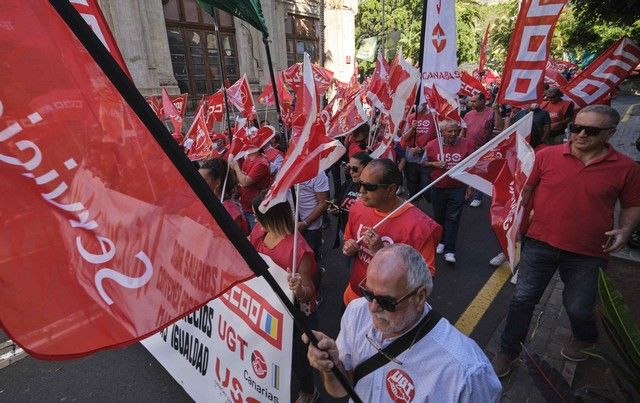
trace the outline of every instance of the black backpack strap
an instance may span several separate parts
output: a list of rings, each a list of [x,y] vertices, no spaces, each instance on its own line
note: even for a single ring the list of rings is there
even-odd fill
[[[429,313],[423,317],[419,323],[412,329],[395,340],[387,346],[356,366],[353,372],[353,387],[361,379],[365,376],[383,366],[392,360],[388,357],[396,357],[406,350],[422,338],[432,330],[442,317],[439,313],[432,309]]]

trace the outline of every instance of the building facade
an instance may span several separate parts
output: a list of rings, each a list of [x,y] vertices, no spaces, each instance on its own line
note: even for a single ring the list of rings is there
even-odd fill
[[[221,59],[229,82],[233,83],[245,73],[256,98],[270,79],[262,33],[243,21],[224,12],[217,12],[214,18],[203,11],[194,0],[99,0],[100,5],[133,78],[134,83],[144,96],[159,95],[164,87],[170,94],[189,93],[188,112],[192,112],[201,96],[215,92],[222,84]],[[302,61],[303,53],[308,52],[313,62],[323,65],[334,73],[337,79],[347,82],[353,72],[355,49],[355,15],[357,11],[357,0],[260,0],[269,33],[269,43],[274,69],[280,72],[294,63]],[[218,22],[220,36],[220,47],[217,40],[213,18]],[[264,108],[256,104],[259,110]]]

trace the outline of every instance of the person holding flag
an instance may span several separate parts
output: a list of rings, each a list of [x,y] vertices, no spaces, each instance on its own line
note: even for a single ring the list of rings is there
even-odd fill
[[[418,108],[417,112],[407,120],[408,129],[402,134],[401,147],[405,149],[405,157],[406,161],[405,170],[409,195],[412,196],[431,182],[431,177],[430,168],[420,163],[423,158],[425,149],[428,143],[436,138],[436,123],[427,103],[423,103]],[[430,202],[430,196],[425,194],[425,199]]]
[[[594,318],[594,307],[597,296],[599,270],[606,268],[609,254],[623,248],[634,229],[640,222],[640,167],[630,158],[618,152],[608,143],[620,119],[618,112],[609,106],[591,105],[581,110],[569,128],[572,137],[568,143],[547,147],[537,152],[531,175],[522,192],[522,206],[530,202],[534,213],[523,240],[516,289],[510,303],[505,326],[500,341],[500,350],[492,362],[497,375],[503,377],[510,373],[512,363],[516,360],[527,335],[533,311],[557,269],[564,283],[563,302],[569,318],[573,334],[571,341],[561,351],[561,355],[570,361],[581,361],[589,358],[582,350],[594,345],[599,335]],[[617,228],[614,222],[614,211],[618,200],[621,206]]]
[[[436,222],[444,228],[444,233],[436,249],[437,254],[444,254],[445,261],[449,263],[456,263],[455,252],[455,247],[460,220],[465,199],[468,197],[466,185],[454,179],[447,177],[432,187],[432,200],[435,218]],[[459,162],[471,154],[474,150],[472,143],[467,139],[459,137],[460,125],[454,120],[448,119],[440,122],[439,127],[442,134],[442,145],[438,144],[439,139],[431,140],[426,147],[427,162],[422,163],[431,169],[432,180],[437,179]]]

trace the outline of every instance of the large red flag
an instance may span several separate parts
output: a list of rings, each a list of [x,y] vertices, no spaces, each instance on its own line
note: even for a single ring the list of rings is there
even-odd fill
[[[566,97],[573,101],[576,106],[580,108],[593,104],[603,103],[609,93],[623,81],[640,62],[640,47],[629,38],[623,37],[615,43],[606,51],[595,60],[577,76],[569,82],[569,84],[562,89]]]
[[[190,160],[197,161],[207,158],[211,156],[213,143],[209,135],[207,125],[206,125],[204,104],[202,104],[199,109],[190,128],[186,134],[184,140],[183,145]]]
[[[226,90],[229,102],[241,112],[242,116],[250,120],[252,119],[256,112],[255,106],[249,84],[245,73],[242,77]]]
[[[505,161],[499,173],[493,183],[493,193],[491,209],[491,221],[492,227],[513,271],[516,265],[516,240],[524,213],[524,208],[521,204],[522,198],[522,191],[532,171],[535,158],[534,152],[526,139],[517,132],[507,139],[508,145],[505,149],[506,153],[504,155]]]
[[[489,34],[490,24],[488,24],[485,31],[482,43],[481,44],[479,58],[479,64],[478,69],[481,73],[484,69],[486,62],[487,56],[486,54],[488,38]]]
[[[449,176],[462,182],[486,194],[491,196],[493,185],[503,166],[509,155],[515,152],[511,138],[516,134],[528,140],[530,136],[533,118],[533,114],[529,113],[523,118],[506,129],[472,154],[466,158],[464,162],[457,165],[449,171]]]
[[[332,82],[334,73],[327,69],[318,65],[314,64],[312,65],[313,73],[313,78],[315,83],[318,96],[322,96],[330,86]],[[290,86],[293,91],[297,93],[299,88],[303,81],[302,72],[302,63],[296,63],[282,72],[283,78],[285,83]]]
[[[374,70],[368,85],[367,86],[367,98],[370,104],[384,113],[388,113],[387,107],[381,99],[386,98],[385,94],[386,88],[386,83],[388,79],[390,70],[390,66],[384,58],[383,53],[379,51]]]
[[[560,14],[568,0],[548,0],[543,2],[539,0],[522,0],[514,31],[511,39],[507,57],[503,71],[502,83],[496,102],[518,106],[526,106],[534,102],[541,102],[543,94],[544,73],[549,55],[554,29]]]
[[[286,88],[282,77],[282,73],[278,73],[276,76],[276,85],[278,89],[278,97],[280,103],[286,103],[291,104],[293,100],[293,97]],[[274,94],[271,83],[268,83],[264,88],[262,92],[258,98],[258,102],[264,105],[270,106],[275,104],[275,99]]]
[[[287,191],[295,184],[314,178],[323,170],[327,169],[337,161],[346,151],[345,147],[338,140],[334,140],[326,136],[324,122],[318,118],[317,96],[309,56],[305,52],[303,68],[303,81],[296,94],[296,110],[294,114],[294,125],[297,129],[291,139],[289,147],[279,170],[260,207],[260,211],[265,212],[273,205],[286,201]]]
[[[17,0],[0,1],[0,14],[7,29],[0,30],[0,82],[0,163],[1,167],[0,194],[0,327],[30,354],[38,358],[59,359],[81,356],[108,347],[125,345],[154,333],[253,274],[244,259],[261,261],[197,172],[171,139],[160,121],[155,118],[127,76],[114,69],[112,60],[67,2],[54,2],[78,33],[77,38],[48,2]],[[121,134],[121,142],[105,143],[105,129],[98,118],[101,109],[111,107],[102,100],[120,100],[122,112],[132,124],[132,135]],[[90,55],[94,56],[108,70],[108,77]],[[79,40],[90,46],[90,54]],[[202,261],[194,256],[207,256]]]

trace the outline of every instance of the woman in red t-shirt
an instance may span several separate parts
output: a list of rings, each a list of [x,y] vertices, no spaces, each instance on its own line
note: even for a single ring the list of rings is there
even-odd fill
[[[237,180],[234,172],[227,169],[227,162],[220,158],[215,158],[205,162],[199,171],[215,195],[220,199],[225,177],[228,171],[227,183],[225,189],[225,198],[223,205],[241,230],[245,235],[249,235],[249,226],[239,202],[233,199],[232,196],[237,186]]]
[[[288,277],[289,287],[293,292],[296,304],[302,312],[306,314],[308,323],[311,328],[317,327],[317,317],[316,313],[318,301],[319,273],[312,249],[300,233],[295,232],[297,237],[296,252],[296,273],[291,275],[295,225],[290,204],[285,202],[274,205],[264,213],[260,212],[259,207],[263,200],[266,192],[262,191],[254,200],[252,204],[257,223],[251,232],[250,239],[257,251],[268,256],[279,266],[290,273]],[[312,401],[317,393],[313,381],[313,374],[306,355],[306,346],[301,340],[301,333],[295,325],[293,337],[293,372],[297,375],[300,386],[300,393],[298,401]]]

